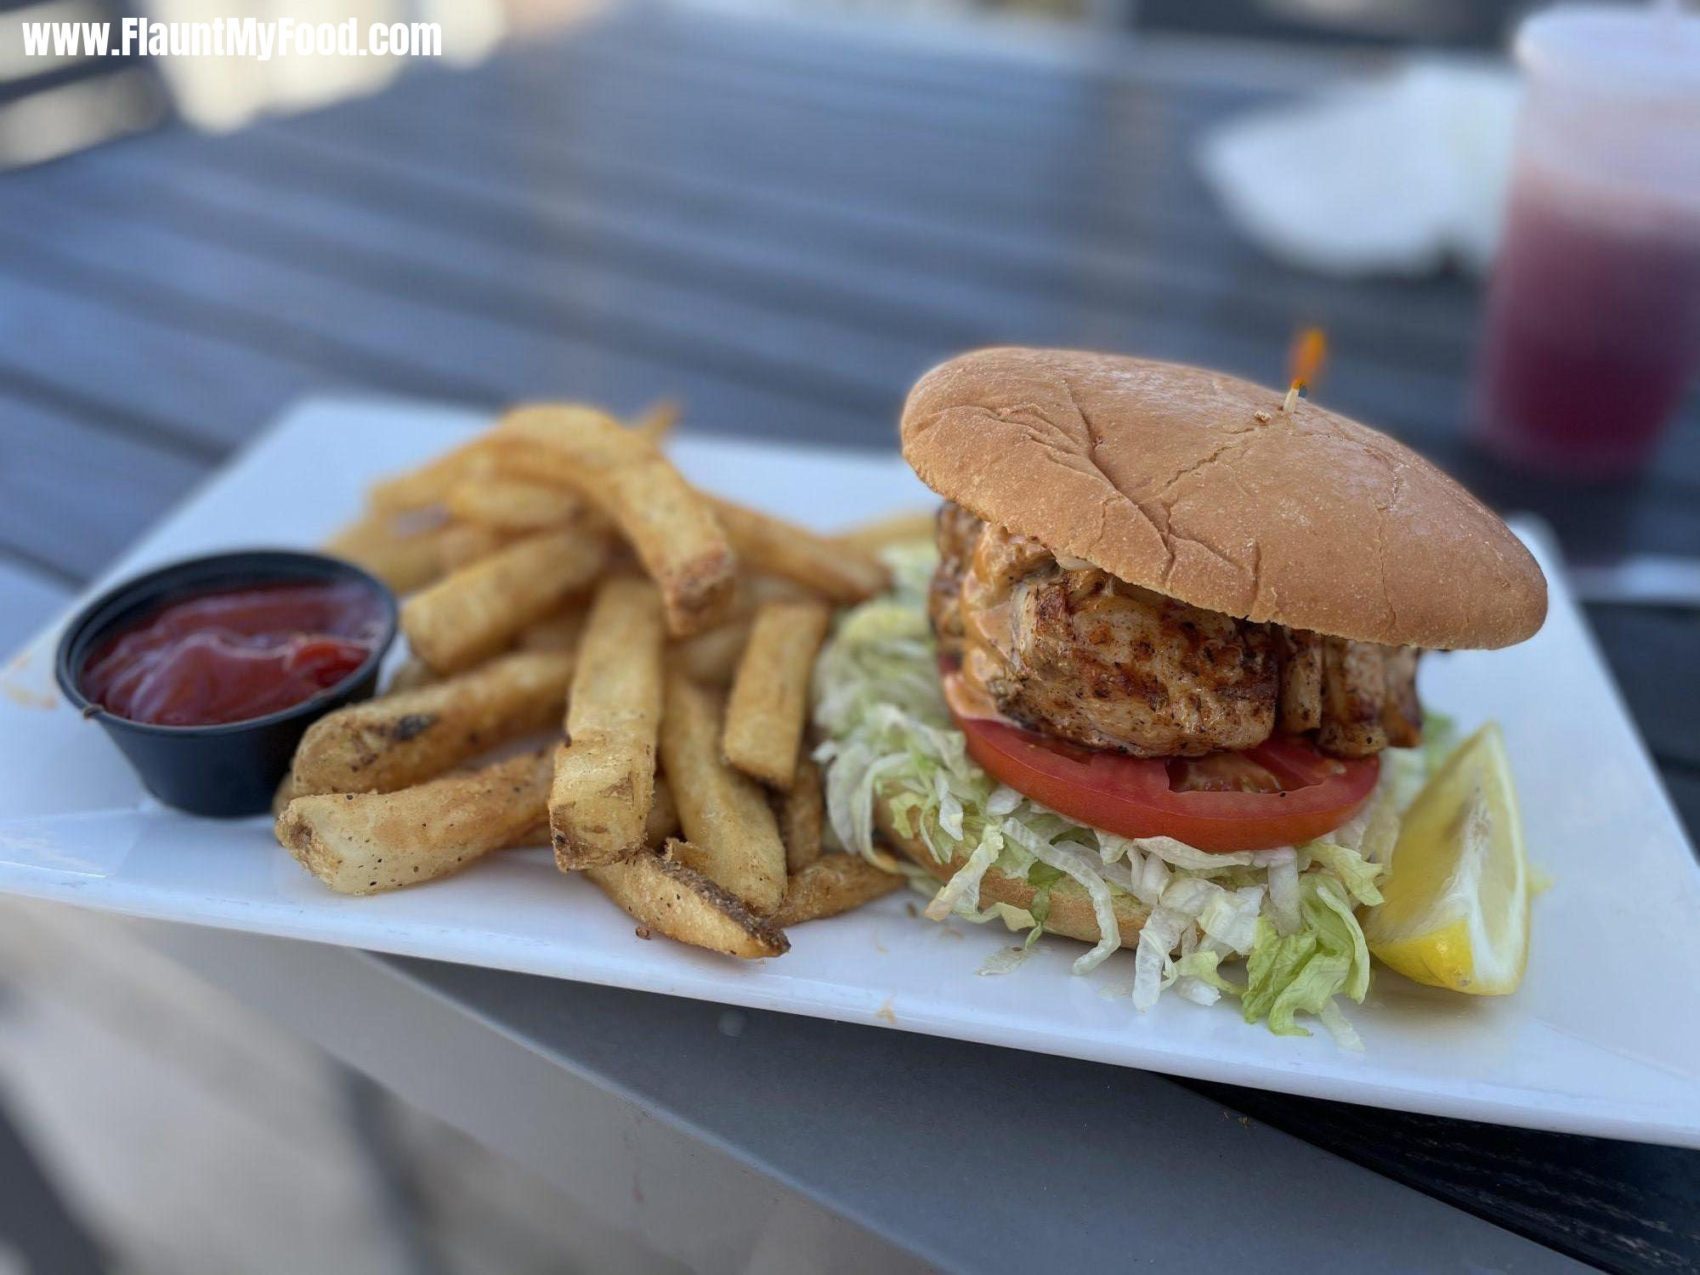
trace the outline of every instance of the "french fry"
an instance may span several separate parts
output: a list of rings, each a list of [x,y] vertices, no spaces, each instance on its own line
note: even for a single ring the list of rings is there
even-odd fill
[[[740,561],[750,569],[785,578],[835,602],[852,605],[884,591],[888,584],[888,573],[875,557],[777,518],[716,497],[708,497]]]
[[[759,785],[724,762],[719,748],[723,713],[718,695],[693,683],[682,669],[668,669],[665,706],[660,735],[661,757],[686,837],[705,855],[702,871],[758,912],[766,915],[779,905],[785,887],[785,852],[775,817]]]
[[[914,510],[887,516],[859,524],[835,535],[834,542],[849,549],[867,554],[876,554],[891,546],[920,541],[932,542],[936,533],[937,514],[936,510]]]
[[[372,509],[381,513],[409,512],[442,504],[451,489],[469,479],[491,474],[495,468],[495,459],[489,448],[486,434],[481,436],[414,469],[376,483],[368,490],[368,503]]]
[[[831,619],[831,610],[820,602],[772,602],[759,608],[729,696],[722,746],[724,757],[741,771],[782,792],[791,789],[807,711],[810,675]]]
[[[586,608],[581,604],[569,604],[569,606],[528,626],[520,635],[517,644],[518,649],[532,651],[576,651],[582,635],[587,615]]]
[[[325,543],[326,551],[360,566],[381,580],[399,595],[426,586],[440,576],[445,569],[441,551],[442,529],[432,528],[403,532],[394,527],[395,519],[383,515],[369,514],[345,528]]]
[[[534,825],[545,800],[552,772],[546,756],[540,753],[517,756],[468,773],[451,775],[392,793],[324,794],[295,797],[275,823],[278,842],[328,887],[342,894],[363,895],[432,880],[458,870],[483,855],[512,843]]]
[[[772,918],[775,925],[786,927],[811,920],[838,915],[897,890],[905,884],[904,876],[883,871],[859,855],[836,851],[820,858],[790,879],[783,902]]]
[[[504,741],[552,726],[560,717],[575,663],[571,653],[544,652],[508,654],[474,669],[415,690],[390,695],[339,709],[317,720],[305,733],[295,754],[291,772],[296,795],[336,792],[390,792],[428,780]]]
[[[415,654],[440,674],[466,668],[506,647],[524,628],[558,608],[568,596],[588,586],[606,563],[608,551],[605,540],[578,532],[559,531],[526,538],[452,574],[406,601],[402,609],[402,627]]]
[[[752,627],[752,621],[746,618],[722,625],[671,644],[669,660],[679,665],[694,681],[711,686],[729,686],[735,675]]]
[[[662,715],[664,619],[661,597],[655,586],[643,578],[616,576],[605,581],[597,592],[579,649],[566,720],[568,742],[557,749],[549,812],[556,863],[562,872],[617,861],[642,849],[653,796],[658,734]]]
[[[777,813],[783,842],[786,850],[787,870],[793,877],[821,856],[825,813],[823,782],[818,765],[806,755],[799,759],[794,782],[790,790],[777,800]]]
[[[449,515],[460,522],[498,532],[523,532],[543,530],[568,525],[585,514],[584,500],[558,486],[516,478],[478,477],[462,481],[447,492],[443,502]]]
[[[472,523],[453,523],[443,528],[438,535],[438,549],[444,571],[454,572],[488,557],[519,540],[519,535]]]
[[[639,923],[642,937],[654,932],[702,948],[745,959],[783,955],[790,945],[782,931],[757,915],[729,891],[671,856],[645,851],[624,862],[589,868],[584,874]]]
[[[497,426],[500,439],[530,444],[518,459],[530,478],[564,484],[594,504],[615,523],[661,591],[670,634],[684,637],[715,625],[730,602],[735,582],[736,561],[725,532],[704,500],[684,480],[648,438],[593,409],[565,406],[534,406],[515,409]]]

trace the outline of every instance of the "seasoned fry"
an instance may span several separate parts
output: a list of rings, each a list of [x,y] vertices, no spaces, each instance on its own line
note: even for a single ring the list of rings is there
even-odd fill
[[[297,796],[329,792],[389,792],[428,780],[504,741],[552,726],[560,717],[575,662],[570,652],[513,653],[428,686],[345,707],[322,717],[307,730],[294,756],[292,776]]]
[[[653,795],[658,735],[662,713],[664,618],[661,597],[654,585],[642,578],[616,576],[607,580],[598,591],[581,642],[566,721],[568,742],[557,749],[549,812],[556,863],[562,871],[615,862],[642,849]]]
[[[803,747],[808,679],[836,603],[860,601],[884,588],[887,575],[872,554],[913,524],[893,519],[831,539],[697,491],[659,450],[680,415],[676,404],[661,401],[627,425],[594,408],[566,404],[518,407],[485,433],[418,467],[372,485],[366,513],[328,546],[406,593],[400,624],[412,650],[383,697],[326,714],[305,733],[274,804],[278,841],[329,888],[354,896],[444,877],[490,851],[547,840],[562,871],[580,870],[650,933],[748,959],[783,954],[790,946],[774,915],[800,921],[845,910],[892,888],[847,854],[826,854],[822,775]],[[492,763],[478,760],[492,748],[563,723],[565,743]]]
[[[671,644],[669,659],[687,672],[692,679],[706,685],[723,687],[730,685],[735,675],[752,627],[751,619],[740,619]]]
[[[450,516],[464,523],[498,532],[524,532],[544,530],[570,524],[586,512],[583,499],[558,486],[516,478],[481,477],[462,481],[448,491],[443,502]]]
[[[411,885],[446,875],[522,836],[533,824],[546,798],[551,772],[545,753],[514,757],[468,773],[451,775],[393,793],[321,794],[294,798],[276,822],[278,842],[326,885],[339,893],[360,895]]]
[[[938,516],[936,510],[914,510],[887,516],[860,524],[839,533],[833,537],[834,542],[849,549],[868,554],[877,554],[882,550],[891,546],[920,541],[931,542],[934,538]]]
[[[374,484],[368,491],[368,504],[379,513],[409,512],[442,504],[450,491],[457,485],[470,479],[494,473],[495,461],[484,434],[459,447],[439,456],[419,467]]]
[[[775,818],[759,785],[725,763],[720,754],[723,709],[717,695],[693,683],[681,668],[668,669],[665,709],[660,736],[660,752],[685,835],[705,856],[704,873],[764,915],[779,905],[785,885],[785,853]]]
[[[503,649],[528,625],[544,617],[595,578],[607,560],[607,544],[602,539],[564,530],[531,536],[451,575],[406,601],[402,609],[402,626],[414,653],[440,674],[463,669]]]
[[[831,618],[830,608],[819,602],[772,602],[759,608],[729,696],[722,747],[725,758],[740,770],[782,792],[792,786],[807,710],[810,675]]]
[[[799,759],[794,782],[790,790],[777,800],[777,813],[783,842],[785,846],[788,872],[794,876],[821,856],[825,810],[823,785],[819,766],[806,755]]]
[[[905,877],[878,868],[859,855],[836,851],[820,858],[790,879],[783,902],[773,917],[774,924],[784,927],[840,914],[895,891],[904,885]]]
[[[438,535],[439,554],[445,571],[453,572],[488,557],[503,548],[516,542],[519,537],[514,534],[471,523],[455,523],[443,528]]]
[[[395,518],[370,513],[336,534],[325,545],[326,551],[364,568],[399,594],[411,592],[430,583],[441,575],[445,568],[442,556],[442,530],[435,528],[402,532],[395,527]]]
[[[569,604],[566,608],[529,626],[520,634],[517,644],[518,649],[533,651],[576,651],[582,635],[587,615],[587,609],[581,604]]]
[[[741,562],[750,569],[776,575],[802,585],[820,595],[840,604],[857,603],[885,590],[889,580],[885,569],[873,556],[774,517],[716,497],[708,497]]]
[[[561,483],[595,504],[616,524],[662,592],[670,634],[679,638],[717,624],[730,601],[735,581],[736,561],[726,534],[705,501],[695,493],[650,440],[638,431],[625,429],[604,413],[581,407],[537,406],[515,409],[504,418],[497,431],[502,440],[529,443],[520,459],[530,478]]]
[[[585,874],[640,925],[640,936],[656,933],[703,948],[746,959],[783,955],[790,947],[783,932],[749,910],[742,901],[716,883],[673,858],[645,851],[624,862],[589,868]]]

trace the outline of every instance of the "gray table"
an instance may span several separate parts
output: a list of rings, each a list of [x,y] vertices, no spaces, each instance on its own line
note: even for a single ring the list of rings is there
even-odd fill
[[[151,923],[141,927],[160,948],[400,1094],[541,1173],[576,1201],[669,1258],[701,1271],[949,1271],[1222,1270],[1554,1271],[1585,1268],[1556,1253],[1325,1152],[1155,1075],[927,1037],[505,973]]]

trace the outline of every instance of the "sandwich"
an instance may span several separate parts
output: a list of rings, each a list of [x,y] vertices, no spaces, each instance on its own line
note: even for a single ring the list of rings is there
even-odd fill
[[[1006,923],[1033,939],[1048,932],[1093,944],[1074,966],[1084,973],[1121,946],[1134,949],[1134,1003],[1148,1009],[1168,986],[1203,1004],[1235,994],[1247,1019],[1290,1033],[1307,1012],[1337,1034],[1348,1032],[1335,997],[1363,998],[1370,972],[1358,911],[1373,901],[1405,809],[1444,744],[1445,726],[1424,715],[1416,680],[1427,652],[1508,646],[1534,635],[1546,616],[1546,582],[1532,556],[1501,519],[1445,474],[1386,435],[1297,397],[1193,366],[1086,352],[1008,348],[967,353],[928,372],[909,394],[900,423],[904,459],[941,499],[935,543],[894,553],[895,592],[847,615],[817,668],[816,700],[833,830],[845,846],[916,877],[934,894],[927,915]]]

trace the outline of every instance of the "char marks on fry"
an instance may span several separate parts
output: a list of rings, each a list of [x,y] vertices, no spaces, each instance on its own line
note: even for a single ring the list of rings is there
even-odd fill
[[[333,791],[391,791],[428,780],[502,742],[553,726],[558,719],[574,664],[571,653],[520,653],[504,656],[469,671],[410,690],[351,705],[324,716],[309,728],[297,749],[291,771],[299,795]]]
[[[680,861],[672,852],[678,843],[669,843],[668,851],[662,854],[646,851],[625,862],[586,869],[586,875],[642,926],[687,943],[745,959],[783,955],[790,943],[780,928],[752,911],[732,893]]]

